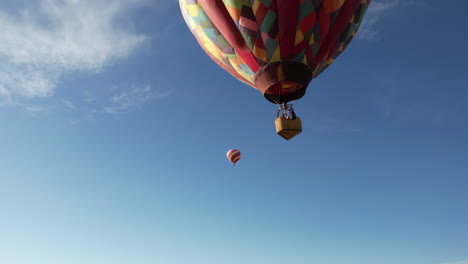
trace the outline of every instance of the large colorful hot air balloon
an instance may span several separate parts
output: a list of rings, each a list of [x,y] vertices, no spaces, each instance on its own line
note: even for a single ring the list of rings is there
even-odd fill
[[[226,155],[227,155],[227,159],[235,166],[235,165],[239,160],[241,157],[241,155],[240,151],[235,149],[232,149],[228,151]]]
[[[355,35],[371,0],[179,0],[182,13],[187,24],[202,48],[216,63],[235,77],[259,90],[267,100],[279,105],[281,115],[277,121],[277,128],[287,133],[282,136],[288,139],[300,133],[300,125],[289,102],[303,97],[310,82],[328,67],[344,50]]]

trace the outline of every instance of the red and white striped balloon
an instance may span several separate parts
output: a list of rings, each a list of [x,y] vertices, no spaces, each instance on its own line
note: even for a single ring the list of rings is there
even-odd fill
[[[232,149],[227,152],[227,157],[230,162],[235,166],[235,165],[239,160],[241,157],[241,153],[240,151],[235,149]]]

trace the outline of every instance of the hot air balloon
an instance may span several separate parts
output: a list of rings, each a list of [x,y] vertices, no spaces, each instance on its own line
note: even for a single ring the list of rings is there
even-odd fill
[[[219,66],[241,81],[259,90],[268,101],[279,105],[278,115],[275,123],[278,134],[286,139],[290,139],[302,131],[300,119],[295,115],[292,102],[303,97],[310,82],[321,73],[343,52],[355,35],[371,0],[179,0],[182,13],[188,26],[202,48]]]
[[[227,152],[227,159],[235,166],[236,163],[240,160],[241,156],[240,150],[232,149]]]

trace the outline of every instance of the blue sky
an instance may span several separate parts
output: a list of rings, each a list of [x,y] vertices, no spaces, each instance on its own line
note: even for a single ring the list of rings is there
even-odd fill
[[[181,17],[177,1],[122,0],[104,1],[20,0],[0,3],[0,204],[0,262],[11,264],[128,264],[132,263],[191,264],[277,263],[376,264],[468,264],[468,68],[467,35],[463,25],[468,2],[457,0],[448,3],[432,0],[374,0],[357,37],[335,63],[311,83],[307,95],[296,104],[296,111],[303,121],[303,133],[290,141],[282,140],[274,131],[275,106],[265,100],[259,92],[237,81],[211,61],[198,46]],[[226,160],[225,153],[232,148],[238,148],[244,155],[235,168]]]

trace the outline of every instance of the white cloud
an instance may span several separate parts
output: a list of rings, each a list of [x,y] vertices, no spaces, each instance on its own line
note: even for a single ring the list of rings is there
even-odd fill
[[[328,113],[315,112],[312,117],[315,121],[311,127],[315,132],[320,133],[340,133],[355,134],[364,132],[365,128],[360,126],[354,121],[346,119],[346,120],[341,117],[333,116]]]
[[[64,105],[66,107],[71,110],[75,111],[79,110],[78,106],[75,105],[75,104],[68,100],[62,100],[62,102]]]
[[[400,0],[383,0],[379,1],[373,0],[370,4],[366,14],[360,27],[358,37],[370,40],[375,38],[379,32],[376,28],[379,21],[389,12],[394,9],[400,4]]]
[[[119,113],[128,109],[134,107],[141,105],[151,100],[165,97],[169,95],[170,91],[163,92],[159,89],[154,89],[151,85],[147,84],[148,85],[139,86],[133,85],[129,88],[125,89],[116,89],[110,98],[108,105],[104,107],[104,111],[109,114],[114,114]]]
[[[468,264],[468,260],[464,261],[451,262],[441,263],[442,264]]]
[[[92,122],[110,115],[116,115],[134,109],[142,109],[145,104],[161,99],[171,95],[173,90],[166,87],[163,90],[159,84],[155,86],[148,84],[141,85],[135,84],[129,84],[127,85],[121,85],[112,87],[109,89],[103,87],[94,89],[93,91],[85,90],[82,92],[83,96],[77,96],[67,99],[60,99],[57,105],[57,100],[51,99],[52,103],[48,106],[54,106],[54,110],[61,109],[67,110],[64,116],[67,120],[67,124],[76,125],[83,122]]]
[[[371,2],[371,3],[368,10],[368,14],[370,15],[387,11],[387,10],[397,7],[400,2],[400,0],[391,0],[377,1],[375,0]]]
[[[60,78],[65,73],[76,71],[99,72],[115,61],[127,57],[147,38],[143,35],[135,34],[123,29],[117,22],[122,19],[126,10],[137,2],[130,0],[41,0],[37,6],[22,10],[17,16],[0,12],[0,95],[3,99],[0,102],[6,103],[11,102],[17,97],[32,98],[52,96]]]
[[[352,127],[345,129],[345,131],[354,133],[358,133],[363,131],[363,129],[359,127]]]
[[[373,0],[370,4],[366,14],[360,27],[357,37],[365,39],[371,40],[375,39],[378,35],[378,31],[377,27],[378,25],[384,17],[392,12],[396,12],[399,7],[410,6],[425,6],[424,2],[420,2],[417,0]]]
[[[91,103],[95,101],[96,101],[96,97],[92,95],[92,94],[89,90],[85,90],[84,95],[85,99],[84,99],[87,103]]]

